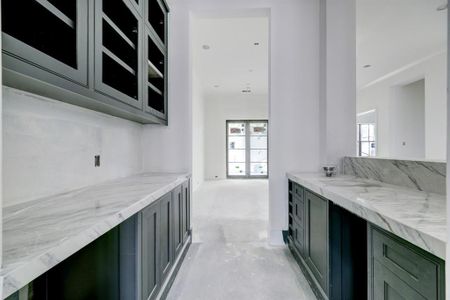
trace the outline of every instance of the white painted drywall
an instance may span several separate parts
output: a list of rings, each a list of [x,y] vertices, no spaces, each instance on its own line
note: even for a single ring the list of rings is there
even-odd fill
[[[193,147],[192,155],[192,183],[193,191],[197,190],[200,185],[204,182],[205,178],[205,101],[202,89],[198,78],[194,69],[193,72],[192,101],[192,149]]]
[[[409,84],[392,87],[390,94],[390,106],[389,110],[390,116],[390,141],[389,143],[390,155],[394,157],[401,157],[407,159],[421,158],[425,157],[425,83],[423,79]]]
[[[447,117],[446,108],[446,103],[447,53],[442,53],[420,61],[415,64],[406,67],[384,78],[369,85],[358,91],[357,99],[357,112],[367,111],[373,109],[377,109],[377,126],[378,138],[377,155],[384,157],[394,156],[390,151],[390,134],[391,130],[390,119],[391,114],[390,110],[391,96],[391,89],[396,86],[408,84],[421,79],[425,79],[425,154],[424,158],[429,159],[445,160],[446,154],[446,121]]]
[[[3,207],[3,135],[0,135],[0,207]],[[2,266],[3,260],[2,256],[3,252],[3,231],[2,227],[3,221],[2,209],[0,212],[0,269]],[[3,132],[2,126],[3,112],[3,96],[2,89],[0,89],[0,132]],[[3,279],[0,279],[0,295],[3,295]],[[0,32],[1,30],[1,23],[2,25],[1,18],[1,3],[0,6]],[[0,55],[0,69],[2,69],[2,58]],[[0,83],[2,83],[2,72],[0,72]],[[0,44],[2,44],[2,38],[0,35]]]
[[[322,138],[321,145],[322,153],[321,162],[324,166],[330,164],[339,166],[342,157],[355,154],[356,136],[355,132],[356,114],[356,20],[356,7],[355,0],[329,0],[321,2],[322,17],[326,19],[322,22],[322,43],[326,50],[320,54],[324,64],[320,70],[325,73],[320,76],[326,81],[321,86],[326,94],[321,97],[322,104],[320,114],[322,127],[321,134],[326,135]]]
[[[229,13],[252,13],[256,11],[267,11],[270,18],[270,39],[269,136],[269,219],[270,243],[275,244],[282,244],[281,231],[287,229],[287,184],[286,171],[317,171],[324,160],[336,161],[339,157],[354,153],[355,136],[354,127],[356,117],[354,97],[355,89],[355,51],[354,47],[355,31],[354,0],[328,0],[329,7],[325,16],[327,29],[326,41],[328,65],[325,69],[334,71],[326,75],[327,93],[323,103],[319,103],[320,79],[320,21],[319,0],[249,0],[245,1],[237,0],[173,0],[168,3],[171,7],[169,46],[169,83],[169,127],[144,126],[144,166],[146,170],[177,171],[192,171],[192,64],[190,44],[191,32],[190,14],[213,14],[225,16]],[[320,125],[326,118],[327,145],[320,142]],[[319,111],[319,105],[327,107],[327,112]],[[321,156],[321,149],[324,149],[325,157]]]
[[[251,95],[229,96],[221,95],[216,97],[207,96],[205,100],[205,180],[226,179],[226,120],[268,120],[268,95]]]
[[[190,87],[192,82],[191,56],[189,43],[190,37],[190,13],[215,12],[225,13],[245,10],[270,9],[270,102],[269,113],[270,124],[269,128],[270,194],[270,235],[272,243],[282,243],[281,230],[287,229],[287,171],[316,171],[319,167],[319,29],[319,6],[317,0],[288,0],[284,1],[274,0],[231,0],[227,1],[217,0],[195,0],[187,1],[176,0],[170,1],[171,13],[169,24],[171,32],[169,36],[169,59],[171,63],[169,67],[170,84],[169,89],[169,128],[146,126],[144,130],[144,165],[146,170],[185,170],[192,171],[192,147],[191,143],[192,131],[192,96]]]
[[[4,198],[3,207],[75,189],[113,179],[138,173],[142,171],[142,125],[75,106],[9,88],[3,86],[3,159],[4,187],[3,194]],[[101,164],[99,168],[94,167],[94,158],[97,154],[101,155]]]

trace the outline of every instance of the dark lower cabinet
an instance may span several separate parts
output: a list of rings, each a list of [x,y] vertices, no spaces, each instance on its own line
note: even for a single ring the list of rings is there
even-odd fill
[[[314,276],[326,294],[328,291],[328,212],[328,201],[307,191],[305,192],[306,206],[306,220],[307,224],[306,237],[306,249],[305,254],[306,262]]]
[[[304,188],[293,182],[289,182],[289,219],[288,242],[291,250],[305,274],[319,299],[365,299],[367,295],[367,262],[366,221],[348,212],[322,197]]]
[[[159,203],[154,203],[142,211],[142,261],[141,265],[142,281],[142,300],[154,299],[159,291],[160,275],[160,251],[160,207]]]
[[[183,245],[184,238],[183,227],[183,205],[182,190],[182,186],[178,186],[172,193],[173,199],[172,198],[174,210],[173,212],[174,214],[174,235],[173,233],[174,239],[174,247],[175,255],[176,257],[181,250]]]
[[[445,262],[437,257],[398,237],[381,229],[373,225],[368,226],[369,244],[369,264],[373,280],[370,289],[371,295],[374,300],[389,299],[422,299],[430,300],[445,299]]]
[[[190,180],[187,180],[182,186],[182,220],[183,218],[182,225],[183,241],[185,242],[188,238],[190,236],[191,230],[191,202],[190,187],[189,189],[190,184]]]
[[[189,180],[145,208],[68,258],[8,298],[8,300],[106,300],[151,300],[159,297],[164,298],[188,248],[190,240],[184,238],[185,211],[190,211],[190,202],[184,200],[183,193],[190,194]]]
[[[163,281],[167,276],[173,264],[173,233],[174,229],[173,225],[174,221],[173,213],[172,200],[172,194],[170,193],[163,196],[160,200],[160,215],[161,213],[160,222],[160,267],[161,281]]]
[[[345,209],[293,182],[289,182],[289,198],[288,202],[289,214],[288,245],[305,274],[319,299],[354,300],[362,299],[379,300],[445,300],[445,262],[441,259],[351,213]],[[298,212],[304,210],[303,214]]]

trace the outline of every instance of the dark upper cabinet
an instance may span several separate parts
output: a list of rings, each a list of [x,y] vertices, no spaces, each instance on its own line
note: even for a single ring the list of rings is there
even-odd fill
[[[21,1],[5,0],[2,4],[3,56],[3,75],[5,85],[123,118],[143,123],[167,124],[168,115],[167,90],[168,83],[167,32],[168,8],[164,1],[146,0],[25,0]]]
[[[328,201],[310,192],[306,191],[305,193],[306,205],[306,213],[308,226],[306,232],[306,261],[319,284],[326,293],[328,292],[328,211]]]
[[[2,5],[2,45],[3,53],[14,57],[22,61],[82,85],[86,86],[88,78],[88,0],[68,0],[64,1],[52,0],[3,0]],[[13,67],[9,59],[4,62],[7,67]]]

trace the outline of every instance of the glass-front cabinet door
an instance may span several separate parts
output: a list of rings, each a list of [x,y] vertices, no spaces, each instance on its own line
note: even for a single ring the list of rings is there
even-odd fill
[[[82,85],[87,86],[88,22],[88,15],[87,10],[88,0],[3,0],[2,5],[2,45],[3,53],[19,59],[44,70]],[[5,67],[15,69],[19,62],[12,62],[5,60]]]
[[[227,178],[268,178],[268,123],[265,119],[264,121],[259,120],[257,121],[227,121],[226,125],[227,129]]]

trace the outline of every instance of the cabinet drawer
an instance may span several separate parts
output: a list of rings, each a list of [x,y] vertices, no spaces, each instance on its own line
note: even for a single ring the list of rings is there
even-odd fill
[[[443,278],[443,263],[438,258],[434,257],[430,254],[428,255],[423,251],[405,241],[403,241],[396,237],[375,227],[371,227],[372,248],[374,263],[378,262],[389,270],[408,285],[412,287],[427,299],[440,299],[439,290],[443,288],[439,283]]]
[[[292,207],[292,213],[297,222],[303,226],[304,226],[304,203],[303,199],[296,197],[298,196],[293,196]]]
[[[299,199],[303,200],[304,196],[304,188],[299,185],[295,183],[294,183],[292,188],[292,192],[294,196],[298,197]]]

